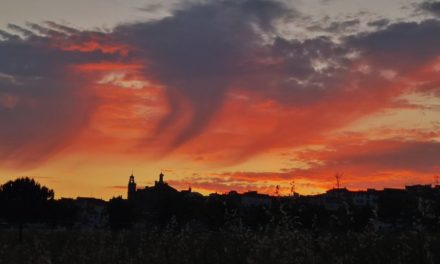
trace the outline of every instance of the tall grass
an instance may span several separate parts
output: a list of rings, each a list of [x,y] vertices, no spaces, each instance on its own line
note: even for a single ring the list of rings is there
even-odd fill
[[[440,263],[440,236],[417,231],[384,234],[368,229],[361,232],[318,232],[296,228],[289,224],[281,222],[271,223],[258,229],[249,229],[238,222],[229,224],[220,230],[214,231],[191,227],[177,228],[172,224],[161,230],[154,229],[138,231],[134,230],[114,232],[105,230],[26,230],[23,243],[18,243],[16,230],[0,230],[0,263],[9,264],[89,264],[106,264],[119,263],[123,264],[146,263],[186,263],[190,264],[205,263],[347,263],[365,264],[370,263]]]

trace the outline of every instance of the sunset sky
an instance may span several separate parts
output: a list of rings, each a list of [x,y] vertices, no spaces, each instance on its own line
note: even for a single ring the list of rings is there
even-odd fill
[[[418,183],[431,184],[440,172],[440,1],[380,0],[179,0],[167,1],[153,0],[0,0],[0,182],[27,175],[55,190],[56,197],[94,196],[106,199],[119,195],[126,196],[126,184],[133,169],[138,186],[152,185],[162,170],[167,182],[179,189],[191,188],[202,193],[256,190],[274,195],[276,185],[287,195],[294,180],[296,192],[303,194],[319,193],[335,186],[334,173],[343,173],[341,185],[350,189],[397,187]]]

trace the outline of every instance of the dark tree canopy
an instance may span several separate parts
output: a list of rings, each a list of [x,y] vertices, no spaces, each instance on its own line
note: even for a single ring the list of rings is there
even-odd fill
[[[43,219],[48,207],[50,201],[54,199],[54,191],[36,182],[32,179],[26,177],[24,178],[19,178],[15,180],[6,182],[5,184],[0,187],[0,199],[1,209],[0,214],[2,218],[11,223],[21,225],[28,223],[37,222]]]
[[[116,230],[121,229],[129,228],[132,224],[134,217],[134,210],[132,204],[128,201],[123,199],[119,196],[113,198],[108,202],[107,209],[109,224],[111,228]]]

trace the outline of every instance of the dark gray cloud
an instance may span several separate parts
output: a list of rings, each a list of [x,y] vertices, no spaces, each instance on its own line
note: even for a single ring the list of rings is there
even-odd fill
[[[421,10],[426,11],[432,14],[440,17],[440,2],[438,1],[426,1],[418,5],[418,6]]]
[[[207,3],[183,6],[171,16],[155,22],[139,23],[117,27],[114,32],[122,39],[137,47],[136,56],[148,60],[148,65],[145,74],[151,75],[167,86],[167,93],[171,108],[171,112],[162,121],[158,128],[158,134],[165,129],[172,129],[174,124],[181,116],[183,108],[181,98],[188,101],[192,107],[193,115],[186,127],[176,137],[172,145],[176,147],[201,132],[211,118],[220,107],[231,83],[237,76],[247,71],[247,62],[254,59],[259,50],[263,49],[264,37],[270,37],[277,33],[274,24],[277,20],[290,16],[293,12],[282,4],[275,1],[259,0],[246,0],[228,1],[211,1]]]
[[[373,27],[382,28],[390,24],[392,22],[388,19],[384,18],[376,20],[366,23],[368,24],[366,25],[368,25]]]
[[[278,81],[271,85],[261,80],[258,82],[271,89],[264,90],[266,94],[272,97],[279,102],[288,105],[306,105],[321,101],[331,95],[338,92],[337,90],[340,86],[340,82],[352,62],[344,56],[352,50],[344,46],[336,44],[329,37],[316,37],[318,38],[308,39],[304,41],[288,40],[281,38],[277,38],[272,45],[272,58],[281,61],[282,69],[279,73],[279,78],[267,78]],[[259,87],[255,83],[253,87]],[[263,69],[262,72],[267,71]]]
[[[344,21],[335,21],[328,23],[327,22],[325,18],[324,21],[322,21],[313,25],[308,27],[309,30],[316,31],[320,31],[330,33],[344,34],[351,33],[356,30],[357,30],[359,26],[361,21],[358,19],[348,19]]]
[[[346,41],[346,45],[363,52],[362,55],[379,66],[386,68],[398,70],[404,73],[419,67],[428,61],[433,59],[440,54],[439,46],[440,46],[440,20],[426,20],[419,23],[415,22],[404,22],[392,24],[384,29],[369,33],[362,33],[348,37]]]
[[[372,32],[353,32],[341,41],[335,41],[334,38],[320,36],[304,40],[286,39],[278,33],[276,23],[285,20],[291,20],[297,12],[276,1],[261,0],[257,1],[206,1],[202,3],[185,5],[175,10],[172,16],[157,21],[124,25],[117,27],[112,34],[116,37],[136,48],[132,56],[143,59],[148,63],[145,73],[166,86],[171,110],[158,127],[154,138],[165,130],[177,129],[172,125],[183,117],[185,106],[189,104],[192,108],[191,119],[170,144],[170,149],[177,147],[202,132],[213,116],[221,107],[232,86],[248,90],[286,105],[307,105],[333,99],[339,96],[350,98],[349,86],[358,83],[370,88],[373,93],[391,81],[360,73],[354,73],[352,67],[356,59],[350,58],[351,53],[360,52],[362,57],[368,59],[374,69],[391,69],[403,74],[422,65],[438,53],[438,47],[440,43],[440,22],[436,20],[426,20],[419,23],[413,22],[405,22],[388,25],[389,21],[383,19],[371,25],[378,28]],[[361,22],[355,18],[327,25],[326,30],[331,32],[342,31],[357,27]],[[353,84],[347,82],[347,75],[350,75],[350,80]]]

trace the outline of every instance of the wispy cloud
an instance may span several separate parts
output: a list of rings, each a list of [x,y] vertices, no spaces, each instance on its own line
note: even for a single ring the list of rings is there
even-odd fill
[[[419,93],[435,101],[440,93],[440,21],[432,17],[415,22],[395,21],[385,18],[363,21],[353,17],[326,24],[313,24],[316,31],[300,39],[282,32],[284,23],[294,24],[305,19],[299,11],[278,1],[260,0],[222,1],[184,2],[172,9],[170,15],[160,19],[119,25],[108,31],[87,31],[51,22],[23,26],[10,25],[6,31],[0,31],[0,138],[0,162],[7,167],[36,166],[54,156],[64,148],[85,153],[103,153],[114,152],[148,158],[178,157],[192,162],[227,166],[236,165],[269,151],[296,150],[317,144],[333,151],[306,152],[302,158],[322,161],[311,168],[262,173],[250,172],[220,175],[231,181],[245,180],[243,188],[261,186],[251,180],[265,177],[271,181],[287,181],[301,174],[311,178],[341,169],[362,175],[399,171],[427,174],[437,170],[438,137],[383,138],[379,141],[367,134],[358,145],[351,142],[336,146],[335,131],[348,130],[354,122],[390,110],[419,109],[432,116],[439,111],[432,105],[413,105],[407,97]],[[435,14],[437,2],[429,1],[417,7]],[[432,133],[439,133],[434,118],[430,116]],[[207,181],[200,185],[219,184],[219,176],[215,182]],[[161,6],[149,6],[153,10]]]

